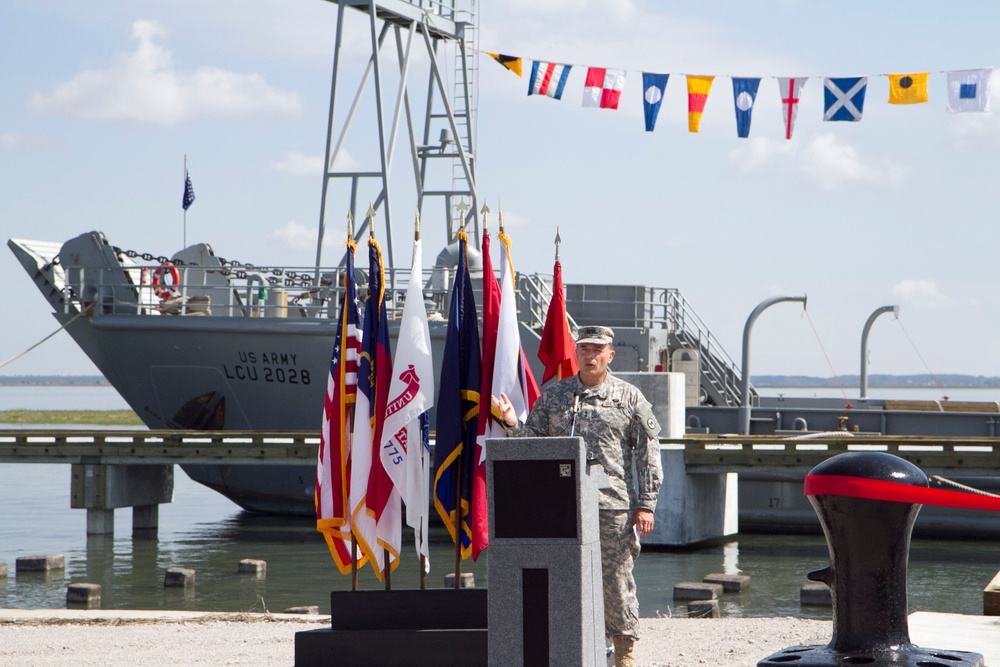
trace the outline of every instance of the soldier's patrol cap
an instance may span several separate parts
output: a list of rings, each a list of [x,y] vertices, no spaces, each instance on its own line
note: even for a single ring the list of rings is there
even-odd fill
[[[576,343],[579,344],[589,343],[601,345],[612,344],[614,339],[614,333],[612,329],[602,326],[583,326],[578,329]]]

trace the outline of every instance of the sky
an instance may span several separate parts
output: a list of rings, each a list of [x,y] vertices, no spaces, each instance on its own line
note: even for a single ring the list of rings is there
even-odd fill
[[[1000,375],[1000,312],[996,182],[1000,174],[1000,113],[948,114],[944,71],[997,66],[1000,3],[964,2],[960,13],[940,3],[811,2],[794,0],[652,2],[637,0],[479,0],[479,48],[526,58],[573,64],[562,100],[526,95],[527,83],[483,55],[478,61],[477,177],[480,202],[504,211],[518,271],[551,273],[557,228],[566,282],[676,287],[738,364],[745,322],[756,304],[776,295],[808,296],[807,309],[787,302],[764,311],[753,328],[751,373],[827,376],[859,373],[861,330],[869,314],[881,306],[900,305],[899,320],[883,315],[871,331],[869,373]],[[103,1],[99,12],[80,2],[7,0],[0,5],[0,229],[5,237],[60,241],[97,229],[122,248],[169,256],[187,242],[207,242],[224,258],[262,265],[312,265],[315,255],[337,7],[323,0]],[[59,327],[47,305],[8,249],[2,249],[0,364],[21,353]],[[5,375],[97,373],[64,331],[0,370]],[[861,122],[823,122],[823,77],[869,76]],[[396,264],[408,267],[410,223],[416,204],[403,150],[394,165],[392,208]],[[588,65],[628,70],[619,110],[582,108],[583,81]],[[368,57],[367,17],[347,12],[340,115]],[[340,166],[361,169],[378,165],[369,90]],[[762,77],[749,139],[736,137],[731,76]],[[888,105],[888,73],[931,71],[928,104]],[[641,71],[671,73],[655,132],[643,130]],[[688,132],[684,74],[716,75],[697,134]],[[807,76],[792,140],[784,139],[777,81],[786,76]],[[342,251],[346,193],[333,191],[323,258],[334,265]],[[425,266],[446,243],[442,212],[424,209]],[[181,205],[185,156],[196,194],[185,221]],[[994,77],[994,104],[1000,112],[1000,77]],[[422,73],[412,87],[419,101],[425,84]],[[385,105],[392,114],[394,83]],[[382,69],[398,67],[387,55]]]

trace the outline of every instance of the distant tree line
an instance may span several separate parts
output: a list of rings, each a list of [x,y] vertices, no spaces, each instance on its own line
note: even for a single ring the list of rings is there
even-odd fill
[[[1000,377],[981,376],[958,374],[943,374],[937,375],[923,374],[907,375],[869,374],[868,379],[868,387],[934,387],[938,386],[957,387],[1000,387]],[[845,375],[838,378],[791,375],[752,375],[752,384],[763,387],[835,387],[839,384],[845,386],[860,386],[860,375]]]
[[[0,376],[0,385],[109,385],[109,382],[102,375],[71,376],[55,375],[19,375],[15,376]]]

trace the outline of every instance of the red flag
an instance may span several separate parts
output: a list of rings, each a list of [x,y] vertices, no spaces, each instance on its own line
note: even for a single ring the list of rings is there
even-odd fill
[[[492,380],[491,395],[505,394],[510,399],[519,420],[524,420],[539,394],[539,389],[526,362],[520,338],[519,325],[517,321],[513,266],[510,257],[510,238],[501,231],[498,237],[502,244],[502,257],[500,284],[500,304],[495,342],[494,362],[491,370]],[[488,502],[486,494],[485,437],[478,457],[473,486],[472,506],[474,511],[472,554],[474,559],[488,546]],[[487,421],[485,434],[486,438],[505,437],[505,433],[493,419],[487,419],[482,412],[480,422]]]
[[[346,258],[345,289],[330,366],[320,436],[315,497],[317,516],[317,529],[324,534],[332,555],[341,573],[346,574],[351,571],[351,514],[349,508],[353,406],[356,400],[358,370],[361,342],[357,294],[354,272],[355,243],[349,240]],[[359,559],[358,566],[365,564],[366,558],[363,554]]]
[[[488,509],[486,493],[485,442],[486,437],[495,437],[491,430],[492,422],[490,418],[491,404],[490,398],[492,389],[500,306],[500,288],[493,270],[490,255],[490,239],[488,233],[484,231],[482,243],[483,279],[483,318],[480,399],[480,415],[477,433],[475,459],[471,494],[472,556],[475,561],[488,542]]]
[[[569,328],[565,305],[565,298],[560,261],[556,259],[554,269],[553,296],[550,302],[539,346],[538,357],[545,366],[542,383],[543,384],[554,378],[558,380],[577,374],[579,370],[575,349],[575,342]]]

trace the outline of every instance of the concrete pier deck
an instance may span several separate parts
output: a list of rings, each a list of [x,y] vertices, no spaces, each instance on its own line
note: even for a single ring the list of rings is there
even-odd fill
[[[281,614],[100,610],[32,610],[0,609],[0,664],[9,666],[116,665],[135,667],[158,667],[167,661],[177,665],[293,665],[295,632],[328,626],[330,617]],[[759,660],[782,648],[797,644],[827,644],[832,632],[831,622],[794,618],[732,618],[712,619],[642,618],[642,638],[636,645],[637,663],[644,667],[751,667]],[[912,642],[922,647],[969,650],[983,653],[987,667],[1000,667],[1000,618],[917,612],[909,616]]]

